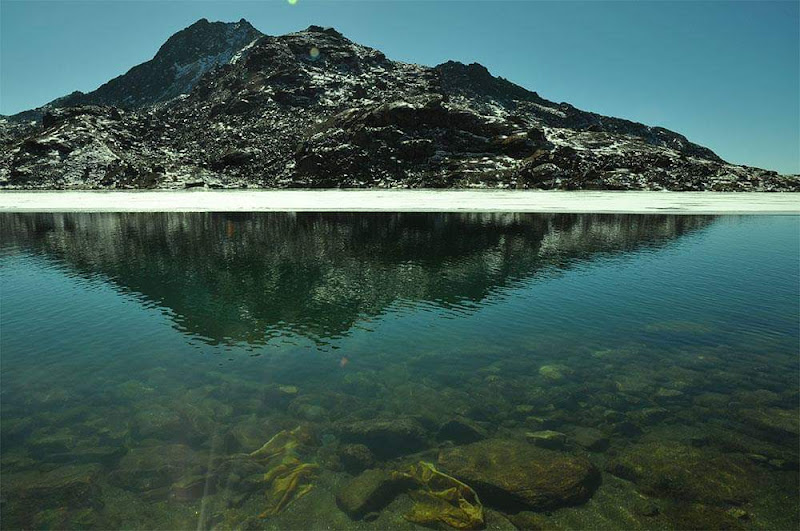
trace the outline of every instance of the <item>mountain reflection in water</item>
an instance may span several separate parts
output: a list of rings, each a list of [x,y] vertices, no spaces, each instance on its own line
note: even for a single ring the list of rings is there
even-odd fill
[[[393,303],[429,305],[466,311],[490,304],[518,281],[552,275],[587,261],[647,248],[663,246],[688,233],[710,226],[713,216],[685,216],[404,213],[380,214],[317,213],[221,214],[181,213],[80,214],[14,214],[0,217],[0,231],[6,244],[55,260],[81,276],[105,279],[124,291],[135,294],[147,304],[165,309],[180,330],[212,344],[243,342],[260,345],[288,331],[322,343],[346,334],[359,320],[380,315]]]

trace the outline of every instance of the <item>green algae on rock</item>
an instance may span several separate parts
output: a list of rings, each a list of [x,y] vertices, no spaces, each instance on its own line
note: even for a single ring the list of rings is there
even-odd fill
[[[319,468],[317,464],[304,462],[300,459],[298,453],[302,447],[313,441],[313,433],[305,426],[299,426],[292,430],[283,430],[276,434],[259,449],[249,454],[250,458],[266,466],[268,470],[263,477],[263,482],[269,487],[266,493],[267,507],[259,516],[263,518],[276,515],[281,512],[292,502],[306,495],[314,488],[314,484]]]
[[[416,465],[412,465],[407,472],[399,474],[401,477],[408,478],[415,483],[415,487],[409,493],[415,503],[411,511],[404,517],[410,521],[427,527],[448,526],[452,528],[464,530],[482,529],[484,525],[484,511],[478,496],[472,488],[456,479],[437,470],[433,463],[421,462]]]

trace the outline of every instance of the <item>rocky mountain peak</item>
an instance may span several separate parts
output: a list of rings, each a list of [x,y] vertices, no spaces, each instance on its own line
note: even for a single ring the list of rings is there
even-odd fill
[[[317,25],[309,25],[303,32],[310,33],[322,33],[336,37],[344,38],[343,34],[338,31],[332,27],[325,27]]]
[[[151,60],[134,67],[124,74],[111,80],[92,92],[86,93],[76,92],[53,101],[45,107],[62,107],[74,105],[95,104],[111,105],[131,109],[138,108],[169,100],[179,95],[189,93],[202,75],[216,67],[228,63],[243,48],[264,35],[244,19],[232,23],[220,22],[210,22],[205,17],[169,37]]]
[[[800,189],[798,179],[763,170],[728,164],[709,150],[670,130],[576,109],[570,104],[552,102],[506,79],[493,76],[483,64],[451,61],[432,67],[390,60],[378,50],[350,41],[335,29],[316,25],[282,36],[265,36],[245,20],[229,23],[200,20],[169,38],[153,58],[88,94],[74,93],[52,103],[49,109],[39,109],[38,121],[0,120],[0,187],[128,188],[233,187],[457,187],[595,189],[765,190]]]

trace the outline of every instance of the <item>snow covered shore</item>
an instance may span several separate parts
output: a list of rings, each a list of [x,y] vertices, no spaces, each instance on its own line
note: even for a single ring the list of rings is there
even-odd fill
[[[233,212],[282,211],[429,212],[536,212],[597,213],[754,214],[800,214],[800,194],[794,193],[642,192],[574,191],[456,190],[198,190],[186,191],[0,191],[0,212],[118,212],[195,211]]]

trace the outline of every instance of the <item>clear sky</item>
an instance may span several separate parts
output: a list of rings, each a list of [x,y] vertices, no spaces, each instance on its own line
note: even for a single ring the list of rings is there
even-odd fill
[[[555,2],[320,0],[185,1],[77,1],[1,0],[0,5],[0,113],[9,114],[37,106],[75,90],[89,91],[151,57],[170,35],[199,19],[234,21],[244,17],[265,34],[279,35],[312,25],[333,26],[354,41],[382,50],[391,59],[434,65],[450,59],[481,63],[495,73],[555,101],[565,101],[583,109],[665,127],[686,135],[692,141],[710,147],[727,161],[800,174],[800,6],[798,1]]]

